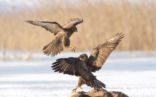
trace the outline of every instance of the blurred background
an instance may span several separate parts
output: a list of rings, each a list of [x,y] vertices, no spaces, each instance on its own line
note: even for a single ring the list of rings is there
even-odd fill
[[[126,94],[130,97],[155,97],[156,89],[156,41],[156,0],[0,0],[0,97],[67,97],[71,91],[76,86],[78,78],[76,77],[55,73],[51,69],[51,65],[57,58],[76,57],[83,53],[87,53],[89,56],[89,51],[94,47],[112,37],[117,33],[123,32],[125,36],[114,52],[110,56],[102,68],[99,72],[94,73],[100,81],[105,82],[107,90],[124,92]],[[68,49],[54,57],[44,55],[42,51],[43,46],[51,41],[55,36],[41,27],[34,26],[25,22],[27,20],[52,21],[56,21],[62,25],[72,18],[83,18],[84,22],[77,26],[79,32],[75,32],[71,37],[71,44],[76,47],[76,52],[72,52]],[[90,90],[90,88],[84,85],[83,90]]]
[[[125,38],[124,38],[122,43],[119,45],[118,50],[156,50],[156,4],[155,0],[95,0],[55,0],[0,0],[0,43],[1,49],[7,49],[12,50],[17,49],[29,51],[28,50],[40,51],[45,44],[52,40],[54,35],[50,33],[43,28],[31,25],[25,22],[25,20],[33,20],[52,21],[56,21],[62,25],[66,23],[69,19],[77,17],[79,18],[83,18],[84,22],[78,26],[78,33],[74,33],[74,34],[71,38],[73,44],[77,45],[78,43],[77,50],[80,51],[85,51],[90,49],[94,47],[98,44],[103,42],[111,37],[117,33],[122,32],[125,34]]]

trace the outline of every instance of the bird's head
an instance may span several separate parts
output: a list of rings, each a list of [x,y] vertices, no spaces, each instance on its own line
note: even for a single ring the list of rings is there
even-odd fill
[[[82,61],[87,61],[88,60],[88,56],[85,54],[81,54],[78,58]]]

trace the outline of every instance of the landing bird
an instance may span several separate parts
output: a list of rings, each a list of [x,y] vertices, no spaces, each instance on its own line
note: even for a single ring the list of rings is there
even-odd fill
[[[98,71],[102,67],[106,60],[119,43],[120,41],[124,36],[122,33],[117,33],[114,37],[109,40],[108,40],[102,44],[100,44],[92,50],[92,51],[89,57],[88,58],[87,54],[82,54],[78,57],[61,58],[56,60],[51,66],[55,73],[56,72],[57,72],[65,74],[74,75],[79,77],[78,85],[72,90],[75,91],[77,90],[77,88],[81,88],[82,85],[85,84],[91,87],[92,87],[97,90],[104,88],[105,88],[105,84],[100,81],[94,76],[92,72],[94,72]]]
[[[33,21],[29,20],[25,22],[27,22],[34,25],[43,27],[45,29],[49,31],[55,35],[55,38],[49,43],[43,47],[43,52],[47,55],[55,56],[56,55],[62,51],[63,51],[63,48],[68,47],[72,48],[73,51],[75,51],[75,47],[71,45],[70,44],[70,37],[73,33],[78,31],[76,27],[76,25],[77,25],[83,22],[83,19],[75,18],[71,19],[66,23],[66,24],[62,26],[58,23],[57,22],[41,21]]]

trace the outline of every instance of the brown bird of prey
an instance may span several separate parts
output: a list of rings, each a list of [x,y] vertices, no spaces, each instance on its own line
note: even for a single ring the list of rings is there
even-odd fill
[[[72,90],[76,91],[77,89],[77,88],[81,88],[82,85],[85,84],[91,87],[92,87],[97,90],[101,89],[106,86],[100,81],[96,79],[96,77],[91,73],[96,71],[100,69],[102,69],[101,68],[105,62],[108,57],[111,53],[116,47],[119,44],[120,40],[125,36],[121,33],[117,33],[114,37],[108,40],[102,44],[98,45],[97,47],[93,49],[89,57],[85,54],[82,54],[78,57],[61,58],[56,60],[57,61],[53,63],[52,66],[51,66],[55,73],[56,72],[72,75],[78,76],[79,78],[78,84],[76,88],[74,89]]]
[[[72,48],[73,51],[75,51],[75,47],[71,45],[70,44],[70,36],[74,33],[72,32],[77,32],[77,30],[76,25],[77,25],[83,22],[83,19],[75,18],[72,19],[71,18],[69,22],[62,26],[58,23],[57,22],[41,21],[33,21],[29,20],[25,22],[27,22],[34,25],[40,26],[44,28],[49,31],[55,35],[55,38],[49,43],[43,47],[43,52],[47,55],[55,56],[56,55],[62,51],[63,51],[64,46],[65,47],[69,47]]]

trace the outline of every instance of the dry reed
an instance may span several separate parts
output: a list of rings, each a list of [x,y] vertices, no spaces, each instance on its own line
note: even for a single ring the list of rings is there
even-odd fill
[[[39,27],[34,26],[26,23],[25,20],[42,20],[57,21],[61,24],[63,24],[71,18],[76,17],[84,18],[84,22],[78,26],[78,33],[74,33],[74,34],[71,38],[71,43],[77,47],[77,50],[86,50],[90,49],[94,47],[98,44],[103,42],[119,32],[123,32],[125,35],[125,37],[120,45],[119,44],[118,50],[156,50],[156,2],[143,2],[136,4],[137,3],[132,3],[125,1],[118,3],[111,3],[99,2],[93,5],[93,4],[89,2],[84,0],[79,5],[75,6],[71,6],[61,7],[61,5],[56,5],[54,8],[50,7],[36,10],[34,13],[26,8],[20,12],[12,16],[8,16],[4,13],[0,17],[0,44],[4,44],[3,47],[11,49],[34,50],[41,50],[43,46],[49,42],[54,38],[52,34],[45,30]]]

